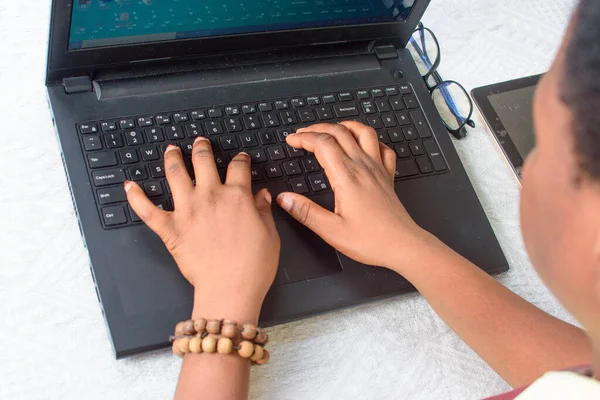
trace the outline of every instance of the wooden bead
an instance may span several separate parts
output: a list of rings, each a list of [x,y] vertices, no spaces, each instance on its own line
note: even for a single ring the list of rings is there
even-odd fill
[[[177,350],[181,353],[185,354],[190,352],[189,343],[190,342],[190,338],[185,337],[187,338],[179,338],[174,341],[173,346],[173,347],[177,347]]]
[[[221,321],[219,320],[211,320],[207,322],[206,328],[209,333],[215,334],[219,334],[221,330]]]
[[[194,328],[197,333],[201,333],[205,331],[207,322],[207,320],[203,318],[200,319],[195,321],[194,322]]]
[[[255,336],[254,341],[256,344],[260,344],[263,345],[267,343],[268,339],[268,335],[264,329],[260,328],[259,327],[256,337]]]
[[[229,354],[232,352],[233,346],[232,340],[229,338],[221,338],[218,340],[217,349],[218,353],[224,355]]]
[[[202,351],[202,338],[201,340],[198,336],[194,336],[196,337],[191,338],[189,344],[189,348],[191,353],[201,353]]]
[[[192,335],[196,333],[194,327],[194,322],[191,320],[187,320],[189,321],[185,321],[183,325],[183,329],[184,335]]]
[[[256,361],[257,366],[258,365],[262,365],[266,364],[269,361],[270,357],[270,353],[266,350],[264,350],[264,352],[263,356],[260,360]]]
[[[214,336],[210,335],[202,339],[202,351],[208,353],[213,353],[216,351],[217,343],[217,338]]]
[[[253,355],[254,349],[254,344],[249,341],[242,341],[239,345],[238,353],[240,357],[245,358],[249,358]]]
[[[175,336],[182,336],[184,335],[184,331],[183,326],[184,328],[185,321],[182,321],[177,324],[175,328]]]
[[[173,342],[172,348],[172,352],[176,355],[182,358],[184,357],[184,353],[179,350],[179,347],[177,343],[175,342]]]
[[[227,338],[231,339],[235,338],[238,332],[237,326],[237,322],[233,321],[226,320],[223,322],[223,326],[221,331],[221,335]]]
[[[250,357],[251,361],[256,362],[262,358],[264,353],[263,348],[259,345],[255,344],[254,347],[254,352],[252,356]]]
[[[243,339],[249,340],[253,340],[255,337],[257,333],[257,329],[254,325],[250,324],[245,324],[244,326],[243,324],[243,329],[241,334]]]

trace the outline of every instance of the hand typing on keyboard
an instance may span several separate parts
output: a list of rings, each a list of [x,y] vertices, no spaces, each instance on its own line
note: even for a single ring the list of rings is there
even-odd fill
[[[411,263],[412,255],[417,256],[416,250],[431,237],[413,221],[399,200],[394,190],[394,180],[396,164],[396,153],[378,141],[376,130],[356,122],[343,122],[339,124],[319,124],[300,129],[286,138],[290,146],[314,153],[319,163],[324,169],[335,195],[335,213],[329,211],[300,194],[288,192],[279,195],[277,201],[280,206],[335,248],[349,257],[365,264],[391,268]],[[401,259],[393,259],[399,255]]]
[[[267,292],[274,280],[279,258],[280,241],[271,212],[271,196],[267,190],[261,190],[253,197],[251,186],[251,160],[249,154],[241,153],[234,157],[228,166],[225,183],[221,182],[209,140],[201,137],[193,143],[191,157],[197,185],[194,185],[187,171],[180,147],[169,145],[164,154],[165,173],[173,198],[175,211],[165,211],[156,206],[137,183],[130,181],[124,182],[128,201],[135,212],[163,241],[177,263],[183,275],[195,288],[194,314],[211,318],[236,318],[240,321],[257,321],[260,308]]]

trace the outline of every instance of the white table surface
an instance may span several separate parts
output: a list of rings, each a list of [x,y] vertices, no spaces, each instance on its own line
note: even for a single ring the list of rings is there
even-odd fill
[[[164,399],[172,396],[181,362],[166,350],[115,362],[88,266],[88,256],[81,240],[47,106],[44,85],[45,63],[49,12],[48,1],[0,1],[0,113],[2,145],[0,165],[0,399],[96,399]],[[413,294],[270,329],[272,360],[267,367],[253,369],[251,389],[252,399],[475,399],[504,391],[509,387],[435,315],[421,296]],[[468,90],[476,86],[542,72],[549,68],[575,0],[433,0],[423,20],[438,35],[442,48],[442,76],[460,81]],[[527,258],[521,239],[518,215],[519,188],[479,117],[475,118],[479,126],[464,140],[455,144],[512,268],[498,279],[521,296],[561,319],[573,321],[541,284]]]

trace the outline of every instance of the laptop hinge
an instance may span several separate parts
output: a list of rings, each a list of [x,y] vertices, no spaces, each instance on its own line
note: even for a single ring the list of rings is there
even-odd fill
[[[379,46],[375,46],[374,49],[373,49],[376,55],[379,60],[384,60],[398,58],[397,48],[393,45],[381,45]]]
[[[81,76],[77,77],[63,78],[63,85],[66,93],[68,94],[79,93],[92,92],[93,88],[91,78],[88,76]]]

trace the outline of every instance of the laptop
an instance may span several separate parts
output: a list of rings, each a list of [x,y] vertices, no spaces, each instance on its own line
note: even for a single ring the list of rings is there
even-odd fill
[[[351,118],[376,128],[380,140],[396,150],[398,157],[395,187],[400,198],[416,222],[490,274],[508,270],[507,263],[491,227],[412,58],[405,46],[430,0],[339,0],[290,2],[286,0],[233,1],[85,0],[52,0],[52,7],[46,87],[61,152],[83,240],[88,250],[98,298],[117,358],[167,346],[175,323],[191,316],[193,292],[159,238],[130,210],[122,186],[125,179],[137,181],[156,205],[169,211],[173,205],[163,168],[163,153],[168,143],[178,144],[188,158],[195,136],[210,138],[221,175],[232,155],[243,149],[252,156],[253,189],[269,188],[274,196],[290,189],[304,194],[331,210],[335,199],[325,175],[313,155],[286,147],[285,137],[299,127],[322,121],[334,123]],[[390,271],[362,265],[341,255],[274,205],[275,220],[282,240],[280,267],[261,313],[261,325],[269,326],[415,290],[405,279]],[[390,248],[399,239],[389,237]]]

